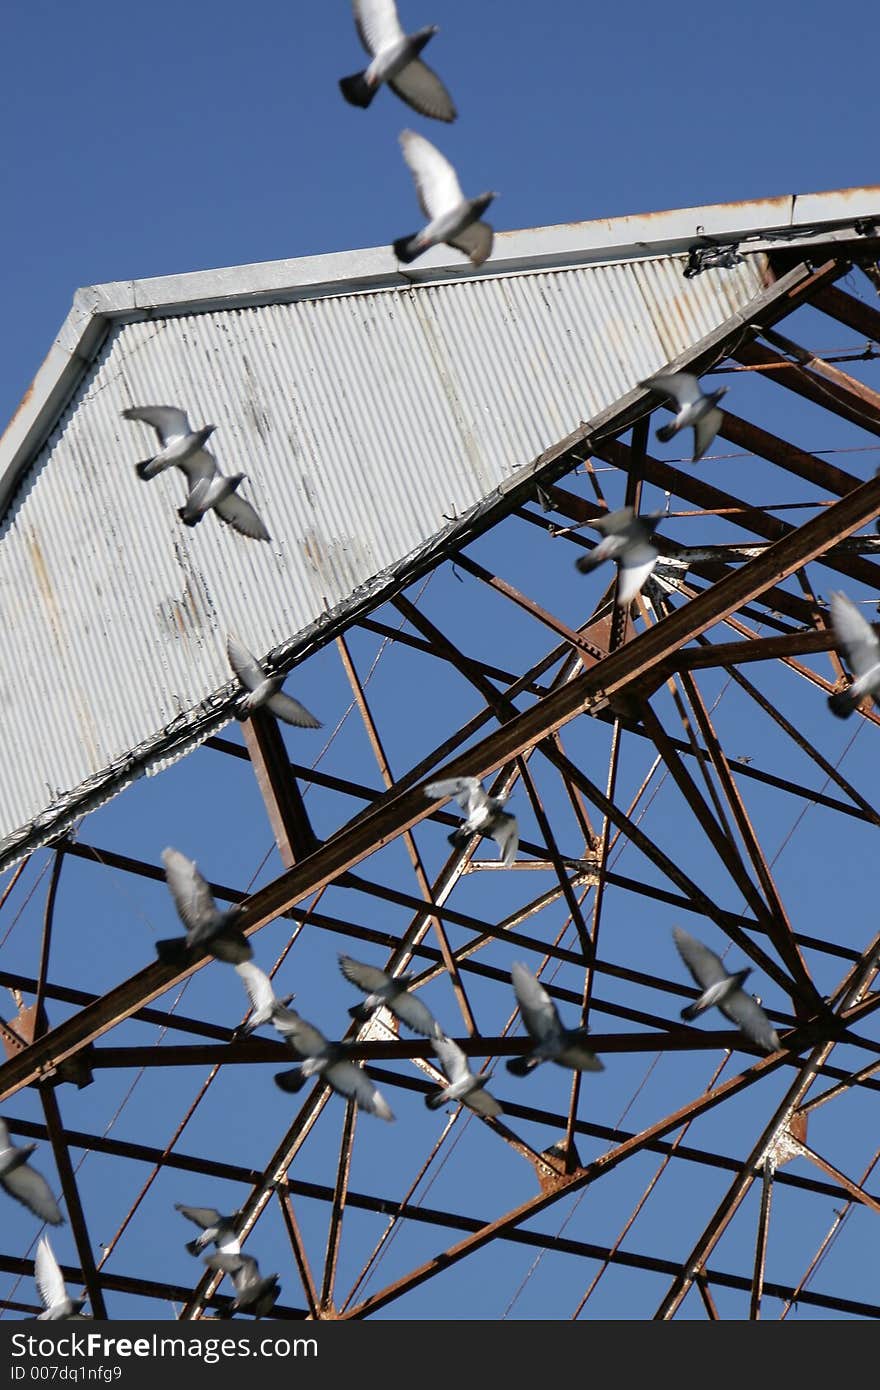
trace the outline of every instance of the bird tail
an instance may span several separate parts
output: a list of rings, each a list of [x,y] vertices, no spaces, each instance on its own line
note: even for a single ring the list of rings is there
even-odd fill
[[[468,844],[472,834],[460,828],[452,832],[448,837],[448,841],[454,848],[459,849],[463,848]]]
[[[178,508],[178,516],[184,524],[190,527],[196,526],[202,518],[201,514],[192,517],[188,516],[186,506]]]
[[[372,1015],[373,1011],[368,1009],[362,1004],[351,1006],[348,1010],[349,1015],[352,1019],[361,1023],[366,1023]]]
[[[398,260],[404,263],[409,263],[415,260],[420,253],[418,248],[414,248],[413,244],[415,237],[412,233],[411,235],[396,239],[393,243],[393,249]]]
[[[365,80],[364,71],[339,79],[339,87],[346,101],[353,105],[365,109],[370,105],[377,91],[377,87],[373,87]]]
[[[851,715],[857,702],[853,700],[849,687],[847,689],[834,693],[828,697],[828,707],[838,717],[844,719]]]
[[[673,438],[677,431],[674,423],[669,423],[658,428],[656,432],[656,437],[663,442],[667,442]]]
[[[526,1076],[533,1068],[535,1064],[529,1057],[515,1057],[507,1060],[506,1065],[509,1072],[514,1075],[520,1077]]]
[[[135,465],[135,470],[138,476],[144,481],[148,481],[152,478],[153,474],[151,467],[154,458],[150,458],[140,462]]]
[[[691,1021],[697,1017],[701,1011],[696,1002],[687,1006],[681,1010],[681,1018],[687,1021]]]
[[[425,1095],[424,1100],[427,1107],[432,1111],[440,1109],[444,1103],[444,1096],[442,1090]]]
[[[276,1074],[274,1078],[276,1085],[282,1090],[289,1093],[296,1093],[302,1088],[306,1079],[300,1067],[294,1067],[287,1071]]]
[[[575,562],[575,566],[579,572],[584,573],[589,572],[596,567],[599,562],[596,558],[593,550],[578,557]]]
[[[190,1254],[194,1256],[198,1256],[203,1248],[204,1243],[200,1238],[196,1238],[191,1241],[187,1242],[185,1247]]]
[[[189,948],[185,938],[175,938],[159,940],[154,944],[159,961],[166,965],[179,965],[185,963],[189,958]]]

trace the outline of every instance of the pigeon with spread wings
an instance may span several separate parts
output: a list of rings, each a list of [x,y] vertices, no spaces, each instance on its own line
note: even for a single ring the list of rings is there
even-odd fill
[[[419,232],[395,240],[393,246],[397,259],[408,264],[431,247],[443,243],[463,252],[475,266],[482,264],[491,253],[494,237],[492,225],[479,220],[497,194],[493,192],[485,192],[472,199],[465,199],[454,167],[426,138],[406,129],[399,137],[405,159],[413,176],[421,209],[429,221]]]
[[[253,958],[252,948],[237,923],[240,911],[238,905],[226,910],[219,910],[208,885],[195,864],[178,850],[168,847],[162,853],[167,882],[178,913],[186,928],[186,937],[156,941],[156,953],[163,964],[183,966],[203,950],[219,960],[234,964]]]
[[[436,73],[422,61],[419,54],[439,29],[433,24],[407,35],[401,26],[394,0],[354,0],[353,6],[355,23],[360,40],[371,60],[366,69],[341,79],[339,85],[343,95],[350,104],[363,108],[368,107],[382,84],[386,83],[396,95],[421,115],[447,122],[455,120],[457,114],[450,95]]]
[[[261,1277],[257,1261],[254,1257],[240,1253],[233,1254],[217,1253],[207,1257],[204,1262],[206,1267],[213,1271],[227,1273],[231,1278],[236,1295],[232,1305],[233,1311],[250,1311],[258,1318],[271,1312],[280,1294],[279,1276],[275,1273],[265,1278]]]
[[[38,1315],[38,1320],[61,1320],[78,1316],[85,1302],[85,1297],[73,1299],[68,1295],[63,1275],[48,1238],[44,1235],[38,1243],[35,1259],[34,1275],[39,1295],[45,1310]]]
[[[632,507],[627,506],[594,519],[589,524],[599,531],[603,538],[593,549],[576,560],[576,568],[583,573],[589,572],[603,561],[609,559],[615,561],[618,569],[617,602],[619,606],[627,606],[641,590],[657,563],[659,552],[651,540],[663,513],[659,512],[642,516],[636,515]]]
[[[703,456],[715,437],[723,421],[723,411],[719,409],[717,403],[726,394],[727,388],[723,386],[713,393],[703,394],[698,378],[690,373],[680,372],[656,375],[638,384],[643,387],[665,396],[675,402],[676,412],[673,421],[657,429],[657,438],[666,443],[683,428],[692,427],[694,432],[694,451],[692,460],[695,464]]]
[[[241,979],[247,994],[252,1010],[251,1016],[236,1031],[237,1036],[247,1036],[266,1023],[273,1023],[277,1027],[276,1019],[282,1020],[285,1014],[289,1012],[286,1008],[294,997],[292,993],[282,997],[276,996],[270,977],[251,961],[244,961],[235,965],[236,972]]]
[[[438,1091],[425,1096],[425,1105],[435,1111],[448,1102],[460,1102],[476,1113],[487,1118],[494,1118],[503,1112],[499,1101],[484,1089],[492,1074],[476,1075],[470,1069],[466,1055],[453,1039],[442,1035],[435,1041],[435,1050],[448,1083]]]
[[[156,431],[161,448],[158,453],[136,465],[136,471],[141,480],[148,481],[169,467],[176,466],[182,467],[184,462],[201,450],[216,427],[212,424],[196,430],[192,429],[185,411],[174,406],[145,406],[127,408],[121,412],[124,419],[146,423]]]
[[[440,1038],[443,1032],[424,1003],[410,992],[408,988],[414,977],[411,973],[394,976],[377,967],[357,961],[342,953],[339,957],[340,969],[347,980],[368,995],[363,1003],[349,1008],[350,1016],[360,1022],[366,1022],[378,1008],[385,1006],[402,1022],[414,1031],[428,1037]]]
[[[840,718],[848,718],[867,694],[876,698],[880,693],[880,641],[875,630],[856,606],[841,592],[834,592],[830,598],[831,621],[838,649],[853,673],[853,681],[845,690],[835,692],[828,697],[829,709]]]
[[[242,712],[236,716],[240,719],[246,719],[258,708],[264,705],[276,718],[294,726],[314,729],[321,727],[321,722],[296,699],[281,690],[285,676],[268,677],[257,660],[236,636],[230,633],[227,637],[227,653],[230,664],[240,683],[247,692],[242,701]]]
[[[742,990],[742,984],[751,971],[751,966],[733,973],[728,972],[719,956],[680,927],[674,927],[673,934],[675,944],[683,961],[701,991],[700,997],[681,1011],[681,1017],[689,1022],[713,1006],[717,1006],[726,1017],[737,1026],[746,1037],[768,1052],[778,1051],[781,1043],[758,999]]]
[[[6,1123],[0,1117],[0,1185],[12,1197],[30,1209],[40,1220],[52,1225],[61,1225],[65,1220],[46,1180],[28,1162],[37,1145],[32,1143],[18,1147],[12,1145]]]
[[[216,1209],[194,1207],[175,1202],[175,1209],[201,1229],[202,1234],[185,1244],[185,1248],[194,1256],[199,1255],[204,1248],[213,1242],[220,1253],[234,1255],[240,1253],[240,1244],[235,1228],[236,1215],[223,1215]]]
[[[447,839],[456,848],[463,848],[473,834],[477,833],[496,840],[502,861],[508,868],[515,860],[519,840],[517,818],[503,809],[507,796],[490,796],[476,777],[463,777],[436,781],[426,785],[423,792],[431,801],[453,796],[465,813],[465,820]]]
[[[561,1066],[577,1070],[598,1072],[604,1070],[604,1066],[587,1044],[588,1033],[586,1028],[569,1029],[563,1026],[556,1006],[546,989],[524,965],[515,962],[511,971],[511,978],[524,1024],[535,1045],[527,1055],[507,1060],[507,1068],[513,1075],[524,1076],[544,1061],[552,1061]]]
[[[386,1101],[362,1068],[348,1058],[349,1049],[345,1044],[331,1042],[315,1027],[308,1023],[292,1010],[285,1010],[289,1017],[284,1030],[284,1038],[303,1060],[301,1064],[275,1076],[275,1081],[279,1088],[290,1093],[298,1092],[310,1077],[319,1076],[334,1090],[348,1099],[356,1100],[359,1107],[387,1121],[392,1121],[394,1116]]]

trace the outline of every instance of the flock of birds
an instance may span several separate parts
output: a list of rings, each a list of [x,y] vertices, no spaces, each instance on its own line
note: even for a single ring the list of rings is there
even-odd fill
[[[156,942],[157,957],[165,965],[183,969],[205,953],[236,968],[251,1007],[248,1019],[235,1033],[244,1037],[269,1024],[296,1055],[298,1064],[274,1077],[282,1091],[296,1093],[313,1077],[375,1116],[393,1122],[392,1110],[363,1067],[350,1057],[351,1043],[332,1041],[289,1006],[294,995],[277,996],[271,978],[254,963],[252,948],[239,923],[240,907],[220,909],[194,861],[170,846],[162,852],[166,879],[186,935]],[[153,428],[160,448],[135,468],[145,483],[174,467],[185,475],[188,492],[178,513],[185,526],[196,527],[210,511],[246,538],[269,541],[269,531],[251,503],[238,493],[246,474],[223,474],[206,445],[216,426],[192,428],[185,410],[174,406],[133,406],[121,412],[126,419]],[[339,81],[346,101],[366,109],[384,84],[422,116],[449,122],[458,114],[444,84],[419,55],[438,29],[433,25],[406,35],[392,0],[353,0],[355,26],[370,59],[366,68]],[[342,975],[366,997],[348,1011],[359,1024],[385,1008],[403,1025],[430,1039],[446,1083],[424,1098],[429,1110],[460,1103],[490,1122],[502,1113],[501,1103],[485,1088],[493,1073],[474,1074],[462,1048],[443,1030],[411,987],[413,979],[340,954]],[[454,168],[426,138],[406,129],[399,137],[427,222],[421,230],[392,243],[398,259],[407,264],[432,246],[445,242],[481,265],[491,253],[494,229],[480,218],[496,194],[464,198]],[[506,1062],[509,1073],[522,1078],[546,1061],[578,1071],[601,1072],[603,1065],[590,1046],[586,1027],[566,1027],[547,989],[524,964],[513,963],[510,980],[531,1048]],[[781,1043],[758,999],[742,988],[751,968],[729,972],[718,955],[678,926],[673,928],[674,944],[700,992],[680,1013],[689,1022],[716,1006],[753,1044],[770,1053]],[[196,1257],[213,1244],[205,1267],[230,1276],[235,1293],[232,1309],[266,1316],[281,1292],[277,1274],[262,1277],[256,1258],[242,1252],[237,1232],[240,1214],[178,1204],[175,1208],[201,1231],[185,1248]],[[590,522],[603,539],[575,564],[583,573],[610,559],[618,565],[617,604],[629,605],[642,588],[660,557],[653,538],[662,513],[639,515],[626,506]],[[505,867],[515,862],[519,840],[517,818],[505,809],[506,797],[489,795],[475,776],[427,783],[423,792],[432,803],[454,798],[464,818],[448,839],[456,849],[467,847],[476,835],[493,839]],[[829,697],[829,706],[840,718],[849,715],[866,695],[880,695],[880,639],[847,596],[837,592],[829,602],[835,640],[854,675],[851,685]],[[681,372],[654,376],[639,384],[674,403],[674,418],[656,432],[666,442],[684,428],[694,429],[693,463],[702,458],[721,426],[723,388],[706,394],[696,376]],[[235,635],[227,635],[228,662],[243,690],[236,716],[245,720],[261,707],[294,727],[319,728],[320,721],[282,688],[284,675],[270,674]],[[65,1220],[47,1182],[29,1161],[36,1144],[14,1146],[0,1117],[0,1186],[47,1225],[60,1225]],[[79,1317],[86,1298],[71,1299],[47,1236],[36,1247],[35,1278],[46,1320]]]

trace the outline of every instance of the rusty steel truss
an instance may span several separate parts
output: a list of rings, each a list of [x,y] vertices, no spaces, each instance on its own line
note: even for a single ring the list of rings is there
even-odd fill
[[[823,814],[829,855],[851,826],[880,827],[880,806],[868,773],[845,776],[836,753],[799,730],[798,700],[822,706],[830,737],[841,733],[824,700],[844,679],[819,586],[880,594],[879,540],[868,526],[880,512],[880,477],[862,477],[736,413],[735,391],[715,448],[772,465],[776,491],[768,502],[735,459],[673,464],[651,456],[650,403],[642,392],[559,443],[493,522],[567,556],[572,579],[565,618],[534,598],[515,560],[491,568],[476,536],[431,562],[509,613],[514,637],[505,664],[480,653],[463,619],[440,627],[417,582],[332,640],[376,765],[373,782],[351,781],[340,764],[295,762],[274,720],[260,713],[243,726],[244,744],[215,736],[194,757],[229,769],[250,760],[283,870],[255,891],[214,882],[218,900],[241,902],[250,936],[283,917],[289,935],[274,964],[293,963],[304,931],[323,940],[331,962],[339,948],[415,972],[420,985],[448,976],[459,1014],[454,1033],[468,1056],[503,1060],[526,1050],[500,948],[539,971],[571,1022],[579,1010],[609,1077],[626,1056],[667,1066],[707,1052],[703,1083],[652,1093],[652,1118],[637,1129],[594,1119],[590,1077],[573,1076],[566,1107],[542,1110],[540,1081],[516,1082],[498,1062],[493,1086],[505,1104],[500,1120],[453,1115],[406,1184],[363,1186],[350,1171],[363,1128],[376,1125],[317,1084],[265,1141],[259,1169],[188,1148],[186,1130],[201,1096],[226,1066],[274,1072],[291,1054],[269,1035],[232,1039],[233,1024],[173,1011],[160,1001],[196,971],[227,969],[204,958],[182,973],[154,962],[98,996],[82,981],[52,974],[57,893],[72,860],[162,883],[162,866],[91,841],[89,822],[54,844],[35,972],[0,971],[0,981],[21,1003],[1,1024],[0,1100],[12,1133],[52,1150],[79,1263],[63,1269],[103,1318],[109,1293],[173,1302],[185,1320],[228,1313],[226,1288],[194,1264],[189,1285],[139,1275],[139,1242],[125,1234],[158,1173],[173,1171],[246,1186],[240,1229],[247,1236],[271,1210],[290,1243],[277,1317],[329,1319],[424,1315],[406,1297],[492,1244],[521,1255],[517,1269],[545,1257],[567,1257],[554,1297],[558,1317],[590,1317],[605,1273],[615,1271],[632,1317],[709,1316],[880,1316],[875,1288],[817,1272],[851,1211],[880,1212],[875,1124],[870,1155],[828,1155],[807,1133],[811,1116],[855,1097],[878,1113],[880,928],[868,913],[861,939],[789,908],[751,799],[776,794],[781,828],[810,807]],[[880,435],[880,394],[851,373],[858,351],[818,352],[845,333],[867,345],[866,363],[880,344],[880,313],[839,282],[875,272],[879,242],[871,235],[812,247],[810,263],[783,251],[753,315],[717,332],[688,363],[737,384],[760,377],[775,420],[787,400],[830,429],[856,426],[865,443]],[[666,975],[640,969],[622,943],[617,901],[639,922],[674,911],[698,937],[720,933],[789,1006],[771,1013],[784,1049],[766,1057],[711,1015],[687,1027],[678,1012],[694,992],[671,950]],[[100,1087],[104,1071],[197,1067],[194,1101],[161,1142],[137,1143],[65,1125],[65,1084]],[[588,523],[609,505],[641,505],[648,487],[670,498],[663,563],[629,615],[613,605],[613,584],[588,584],[570,562],[592,543]],[[353,639],[368,634],[411,663],[419,679],[454,680],[476,711],[452,731],[422,727],[419,761],[400,774],[383,701],[373,699]],[[423,834],[435,848],[459,821],[451,806],[436,810],[421,791],[426,778],[477,774],[527,808],[538,833],[523,835],[517,867],[504,875],[488,842],[451,850],[437,872]],[[413,1196],[468,1123],[519,1165],[519,1200],[501,1211],[477,1211],[466,1187],[457,1210]],[[385,1016],[345,1033],[400,1115],[439,1079],[429,1041],[395,1033]],[[99,1255],[74,1165],[82,1151],[140,1165],[128,1212]],[[682,1240],[665,1244],[637,1224],[679,1164],[721,1184],[709,1209],[676,1217]],[[743,757],[713,707],[721,676],[766,730],[763,745],[796,749],[816,775],[811,785],[777,770],[772,757]],[[801,1263],[773,1273],[777,1213],[795,1199],[827,1209],[824,1233]],[[628,1207],[613,1235],[567,1234],[568,1198],[612,1189]],[[646,815],[659,776],[676,798],[679,837],[700,845],[710,887],[671,846],[668,823]],[[301,1159],[327,1106],[337,1125],[336,1168],[322,1183],[301,1175]],[[383,1256],[398,1229],[434,1228],[432,1254],[384,1277]],[[32,1256],[4,1250],[0,1269],[23,1278],[2,1306],[33,1313]],[[464,890],[502,875],[517,905],[477,913]],[[365,1257],[340,1277],[346,1227],[354,1215],[371,1222]],[[689,1137],[710,1112],[738,1117],[747,1098],[749,1128],[733,1118],[723,1144]],[[0,900],[0,930],[38,856],[11,872]],[[302,1234],[302,1203],[321,1204],[326,1232],[320,1251]],[[602,765],[574,751],[585,724],[606,739]],[[16,1119],[14,1099],[27,1086],[39,1093],[40,1120]],[[790,680],[792,707],[760,688],[769,669]],[[114,1030],[131,1018],[154,1030],[148,1042],[115,1041]],[[407,888],[378,856],[395,844],[411,867]],[[304,788],[316,794],[336,829],[319,835]],[[747,1214],[749,1258],[722,1239]],[[879,717],[868,700],[851,723],[871,740]],[[711,520],[713,544],[685,546],[675,530],[699,538],[698,519]],[[333,888],[354,905],[348,915],[320,901]],[[638,872],[615,867],[625,846],[638,853]],[[714,886],[719,874],[737,900],[732,908]],[[644,775],[621,775],[629,749]],[[497,1316],[489,1302],[471,1316]]]

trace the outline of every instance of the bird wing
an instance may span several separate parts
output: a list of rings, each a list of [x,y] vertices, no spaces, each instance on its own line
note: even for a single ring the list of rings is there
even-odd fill
[[[220,1252],[216,1252],[204,1258],[205,1266],[215,1271],[222,1272],[233,1275],[239,1270],[245,1261],[253,1258],[240,1254],[227,1254]]]
[[[492,833],[492,838],[499,847],[501,861],[508,867],[514,862],[518,847],[518,823],[516,817],[506,813],[498,817]]]
[[[163,447],[173,438],[188,435],[191,431],[187,415],[183,410],[170,406],[128,407],[121,412],[123,417],[129,420],[144,422],[155,429]]]
[[[667,374],[659,374],[640,382],[639,385],[665,395],[674,400],[680,409],[689,404],[694,404],[701,398],[702,394],[698,378],[690,373],[679,372]]]
[[[617,597],[618,604],[625,605],[632,601],[639,592],[654,569],[659,557],[658,551],[647,542],[637,542],[626,547],[620,558]]]
[[[475,799],[477,805],[481,800],[485,801],[486,797],[479,780],[473,777],[462,777],[432,782],[424,787],[425,796],[432,800],[453,797],[463,809],[468,809]]]
[[[4,1152],[12,1147],[9,1136],[9,1132],[5,1120],[0,1117],[0,1153]]]
[[[456,120],[457,112],[449,93],[437,74],[418,57],[407,64],[393,77],[388,80],[388,86],[415,111],[424,116],[450,122]]]
[[[353,1098],[361,1108],[386,1120],[392,1121],[394,1116],[389,1106],[364,1070],[353,1062],[346,1059],[340,1059],[332,1064],[322,1072],[323,1077],[334,1090],[347,1097]]]
[[[491,225],[483,221],[474,221],[454,236],[447,239],[447,244],[465,253],[474,265],[481,265],[491,255],[494,239],[494,230]]]
[[[319,1058],[327,1047],[327,1040],[320,1030],[305,1020],[293,1010],[284,1009],[283,1014],[278,1014],[273,1021],[277,1031],[281,1032],[288,1043],[302,1058]]]
[[[512,982],[520,1008],[524,1024],[529,1034],[535,1041],[540,1042],[554,1035],[561,1033],[561,1024],[556,1007],[546,990],[524,965],[514,962],[511,971]]]
[[[587,524],[605,536],[619,535],[628,531],[632,524],[634,517],[634,510],[630,505],[596,517]]]
[[[262,970],[250,961],[244,961],[235,965],[235,969],[242,981],[249,999],[252,1008],[255,1012],[272,1007],[276,999],[271,980]]]
[[[219,501],[214,508],[222,520],[247,537],[267,541],[271,539],[269,533],[254,507],[245,499],[234,492]]]
[[[202,928],[216,916],[217,911],[213,896],[207,883],[196,867],[196,863],[175,849],[168,846],[162,853],[167,882],[180,917],[189,931],[195,931]]]
[[[347,955],[339,954],[339,961],[340,970],[348,981],[368,994],[378,991],[388,984],[391,978],[388,973],[377,967],[356,960]]]
[[[230,665],[242,686],[249,691],[254,691],[265,682],[266,676],[260,664],[252,654],[234,634],[227,633],[227,654]]]
[[[63,1224],[64,1219],[46,1180],[26,1162],[3,1174],[0,1180],[8,1194],[26,1206],[43,1221],[53,1225]]]
[[[465,201],[454,167],[427,138],[405,129],[399,137],[405,159],[413,176],[420,205],[425,216],[432,220],[452,210]]]
[[[723,411],[714,406],[704,414],[694,425],[694,446],[693,462],[699,461],[711,444],[719,430],[723,421]]]
[[[425,1004],[419,999],[407,991],[403,991],[389,1001],[389,1007],[396,1016],[412,1030],[427,1037],[436,1037],[439,1031],[438,1024]]]
[[[830,597],[830,610],[835,639],[856,679],[863,677],[880,663],[880,642],[873,628],[858,608],[841,592],[833,592]]]
[[[673,927],[673,937],[678,951],[696,983],[704,990],[728,978],[729,974],[718,955],[679,927]]]
[[[444,1072],[450,1083],[454,1083],[463,1079],[471,1074],[466,1055],[454,1040],[442,1034],[435,1039],[435,1050]]]
[[[221,1220],[221,1214],[216,1209],[193,1207],[175,1202],[175,1209],[204,1230],[214,1228]]]
[[[483,1088],[478,1088],[471,1092],[463,1099],[463,1103],[474,1112],[489,1118],[495,1118],[504,1111],[500,1102]]]
[[[365,50],[372,56],[405,37],[404,32],[398,17],[394,0],[354,0],[353,7],[355,24],[359,38]]]
[[[296,727],[311,728],[320,728],[323,724],[295,698],[283,692],[278,692],[269,698],[266,704],[269,711],[277,718]]]
[[[43,1236],[38,1243],[35,1259],[35,1280],[39,1294],[45,1308],[49,1309],[65,1301],[67,1296],[64,1280],[56,1258],[47,1237]]]
[[[175,465],[187,476],[191,492],[197,484],[213,478],[218,470],[214,456],[208,450],[200,448]]]
[[[759,1046],[769,1051],[777,1051],[780,1046],[780,1041],[765,1011],[752,995],[741,989],[735,989],[719,1005],[721,1012],[739,1027],[742,1032]]]

